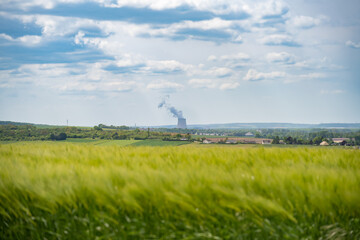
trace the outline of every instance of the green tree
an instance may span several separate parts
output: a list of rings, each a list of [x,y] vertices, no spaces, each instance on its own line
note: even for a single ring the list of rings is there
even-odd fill
[[[116,132],[112,134],[112,139],[116,140],[119,139],[118,133]]]
[[[99,126],[94,126],[94,130],[99,131],[103,131],[103,129]]]
[[[319,136],[316,137],[312,140],[314,144],[318,145],[323,141],[323,137]]]
[[[64,134],[63,132],[59,134],[56,138],[56,140],[66,140],[67,136],[65,132]]]
[[[279,144],[280,142],[279,136],[277,136],[273,139],[272,144]]]
[[[284,142],[287,144],[293,144],[293,139],[290,135],[289,137],[285,138]]]
[[[355,143],[356,145],[360,145],[360,136],[355,136]]]
[[[56,140],[55,134],[53,133],[51,133],[49,137],[50,140]]]

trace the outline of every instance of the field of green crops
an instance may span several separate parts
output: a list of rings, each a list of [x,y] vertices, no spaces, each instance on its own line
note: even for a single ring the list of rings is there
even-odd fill
[[[125,146],[133,144],[135,144],[142,141],[143,140],[106,140],[92,139],[74,138],[68,138],[68,139],[63,142],[65,142],[79,144],[95,145],[102,146]]]
[[[149,139],[147,140],[139,141],[130,145],[135,146],[177,146],[189,144],[189,142],[187,141],[164,141],[160,139]]]
[[[185,141],[164,141],[160,139],[156,139],[136,140],[108,140],[90,139],[74,138],[70,138],[63,142],[92,145],[105,146],[126,146],[130,145],[135,146],[178,146],[188,144],[191,142]]]
[[[360,150],[354,149],[304,147],[294,148],[248,148],[221,146],[202,146],[192,145],[160,147],[138,146],[101,146],[86,144],[34,142],[28,143],[0,144],[0,239],[324,239],[360,239]]]

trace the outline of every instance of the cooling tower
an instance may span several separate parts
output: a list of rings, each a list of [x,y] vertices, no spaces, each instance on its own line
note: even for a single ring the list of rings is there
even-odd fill
[[[187,127],[186,123],[186,119],[184,118],[178,118],[178,121],[177,128],[186,129]]]

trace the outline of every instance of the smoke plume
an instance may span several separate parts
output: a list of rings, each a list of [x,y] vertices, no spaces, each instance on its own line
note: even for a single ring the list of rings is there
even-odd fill
[[[173,117],[178,118],[183,118],[183,114],[182,111],[178,110],[174,107],[170,105],[167,101],[169,97],[170,96],[167,96],[159,103],[158,108],[165,108]]]

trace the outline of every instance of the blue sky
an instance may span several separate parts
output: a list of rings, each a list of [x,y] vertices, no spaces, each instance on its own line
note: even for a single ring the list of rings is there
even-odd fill
[[[159,109],[158,104],[166,97],[169,104],[182,111],[189,124],[245,122],[290,122],[297,123],[360,122],[359,102],[360,98],[360,2],[356,0],[341,1],[309,0],[284,1],[280,0],[152,0],[27,0],[2,0],[0,4],[0,120],[4,120],[65,125],[68,119],[70,125],[94,126],[100,123],[116,125],[151,125],[176,124],[176,120],[163,108]]]

